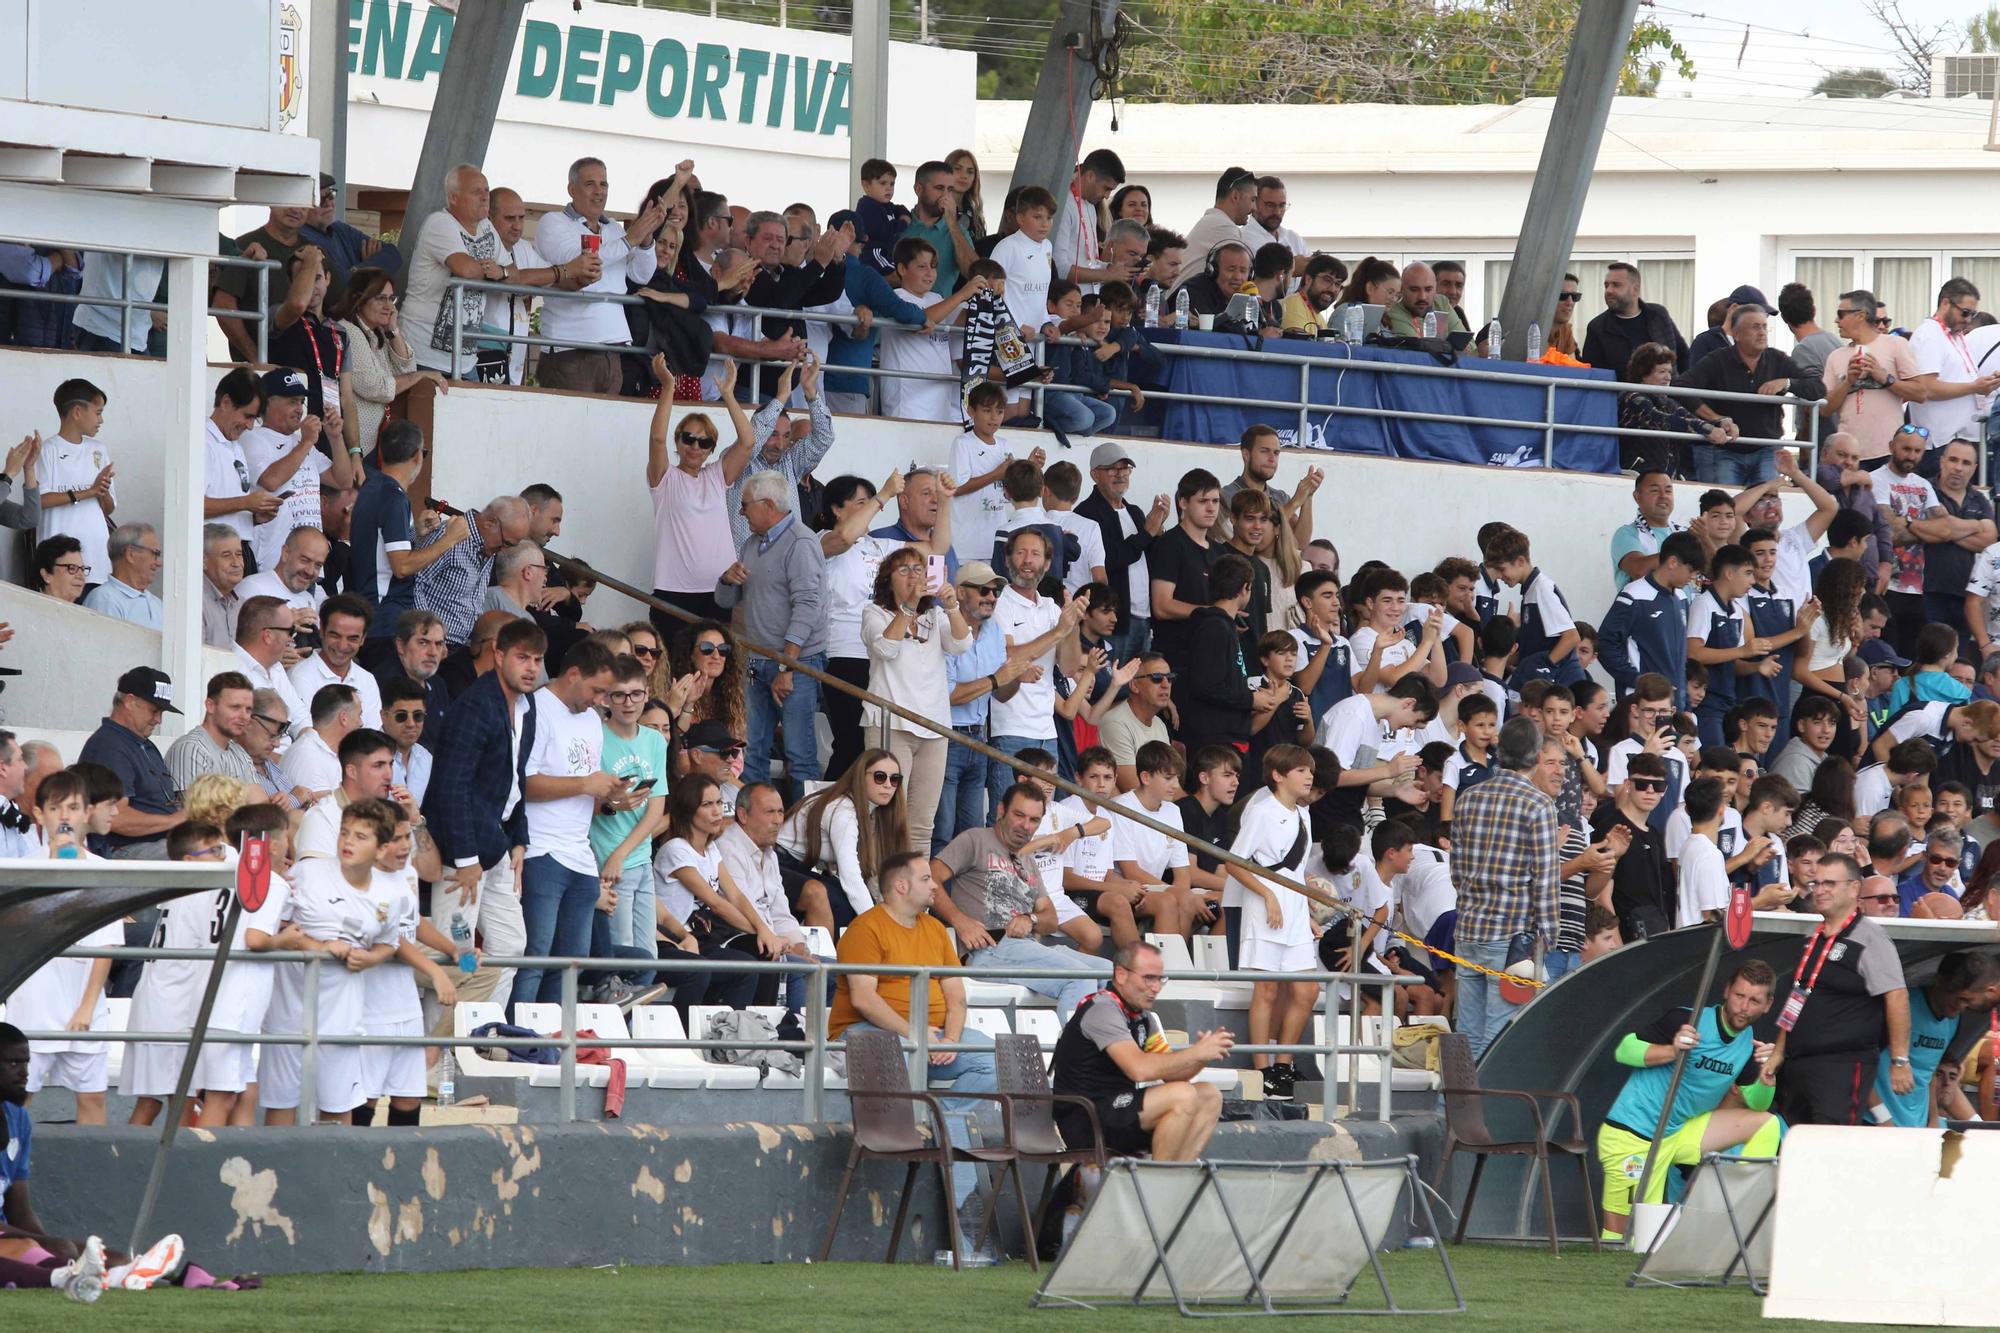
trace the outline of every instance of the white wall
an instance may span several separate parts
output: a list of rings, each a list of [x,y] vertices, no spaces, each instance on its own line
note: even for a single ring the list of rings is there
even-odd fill
[[[14,629],[14,637],[0,654],[0,663],[23,670],[23,676],[6,678],[0,700],[9,726],[33,735],[45,731],[93,731],[109,709],[118,677],[135,666],[161,664],[160,633],[67,604],[9,583],[0,585],[0,620]],[[205,677],[199,682],[174,681],[174,698],[185,719],[164,718],[162,736],[171,736],[199,722],[207,675],[235,668],[232,655],[204,649]],[[64,750],[66,758],[75,758],[74,749]]]
[[[1450,554],[1474,555],[1473,536],[1482,523],[1503,518],[1530,534],[1539,566],[1562,588],[1578,618],[1597,621],[1613,596],[1609,547],[1612,530],[1632,519],[1631,481],[1624,477],[1404,461],[1318,452],[1293,452],[1280,468],[1279,484],[1290,489],[1308,462],[1326,468],[1329,479],[1315,501],[1316,533],[1334,541],[1349,572],[1372,557],[1414,574]],[[534,390],[457,386],[436,401],[433,494],[455,505],[477,504],[542,480],[565,495],[566,525],[555,547],[627,580],[650,588],[653,515],[644,484],[646,442],[653,404]],[[71,375],[90,377],[110,394],[105,433],[120,472],[120,516],[157,522],[161,503],[160,439],[146,428],[165,414],[165,366],[137,358],[0,351],[0,440],[50,427],[52,386]],[[42,660],[52,634],[72,636],[92,646],[63,656],[102,662],[103,683],[85,671],[43,672],[82,679],[73,686],[16,681],[4,696],[14,722],[46,714],[52,725],[93,725],[119,670],[157,659],[157,638],[143,651],[120,636],[142,632],[95,617],[58,626],[32,618],[6,654],[11,666]],[[840,418],[836,444],[817,476],[858,472],[876,481],[909,461],[943,463],[957,431],[942,425],[864,418]],[[1138,462],[1131,493],[1142,506],[1156,492],[1171,493],[1185,470],[1205,466],[1226,482],[1241,469],[1234,448],[1134,440],[1130,446]],[[626,598],[601,590],[590,604],[587,620],[600,627],[638,618],[643,609]],[[1023,454],[1038,443],[1087,470],[1088,447],[1063,452],[1045,433],[1023,432]],[[1693,517],[1701,485],[1680,485],[1676,516]],[[18,596],[0,603],[10,613]]]

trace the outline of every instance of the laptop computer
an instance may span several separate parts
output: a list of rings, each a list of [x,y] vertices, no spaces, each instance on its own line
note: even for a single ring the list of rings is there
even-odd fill
[[[1361,313],[1362,341],[1366,340],[1382,332],[1382,321],[1387,306],[1381,304],[1363,303],[1348,303],[1335,306],[1328,315],[1323,336],[1337,338],[1342,336],[1346,327],[1347,310],[1358,309]]]

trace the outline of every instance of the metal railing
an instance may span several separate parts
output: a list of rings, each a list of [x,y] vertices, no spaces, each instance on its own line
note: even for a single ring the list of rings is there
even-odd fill
[[[1808,439],[1740,436],[1732,444],[1772,448],[1818,445],[1823,436],[1819,399],[1648,385],[1576,375],[1544,375],[1512,371],[1354,359],[1353,345],[1326,339],[1318,345],[1344,349],[1346,357],[1245,349],[1200,347],[1147,340],[1153,350],[1165,356],[1293,368],[1298,371],[1298,394],[1287,399],[1144,390],[1146,400],[1296,413],[1300,447],[1310,438],[1312,416],[1321,414],[1539,432],[1543,438],[1543,467],[1554,468],[1556,436],[1563,434],[1705,443],[1690,434],[1558,421],[1556,411],[1559,390],[1622,394],[1640,391],[1689,400],[1800,408],[1811,421]],[[1342,375],[1352,372],[1435,377],[1449,381],[1500,384],[1538,389],[1542,395],[1542,413],[1534,418],[1475,416],[1313,401],[1313,371]],[[551,338],[543,334],[516,334],[454,327],[449,344],[455,378],[466,369],[465,342],[642,355],[643,349],[633,344],[584,343]],[[447,294],[463,289],[644,307],[644,297],[611,293],[533,288],[504,283],[452,278],[446,284]],[[829,364],[826,372],[867,377],[871,385],[871,410],[879,410],[879,386],[886,379],[905,379],[961,385],[960,375]],[[730,304],[709,307],[733,315],[854,326],[860,321],[853,315]],[[1084,386],[1037,383],[1025,386],[1033,395],[1038,416],[1048,393],[1091,394]],[[755,367],[783,367],[783,359],[737,358]],[[1037,364],[1045,364],[1046,339],[1032,344]],[[1082,339],[1067,337],[1054,340],[1059,346],[1086,346]],[[1113,390],[1114,397],[1130,397],[1125,390]]]
[[[0,299],[16,299],[120,310],[120,353],[131,352],[134,311],[167,313],[168,304],[132,296],[132,272],[135,255],[127,251],[119,256],[122,263],[121,296],[54,293],[39,289],[20,287],[0,288]],[[255,325],[256,363],[268,364],[270,275],[284,267],[277,261],[218,255],[199,259],[210,266],[248,268],[255,270],[256,310],[207,307],[205,312],[209,317],[241,320]],[[40,243],[46,249],[50,243]]]
[[[823,1122],[827,1056],[846,1047],[827,1036],[828,979],[847,974],[912,978],[906,1045],[912,1091],[928,1087],[930,1054],[991,1050],[990,1045],[934,1042],[930,1037],[929,983],[948,978],[1020,984],[1023,980],[1078,980],[1084,975],[1073,969],[1006,967],[935,967],[889,964],[846,964],[822,960],[738,961],[688,955],[658,958],[482,957],[481,967],[561,972],[559,1033],[526,1038],[322,1034],[318,1027],[319,968],[344,965],[319,952],[231,952],[229,965],[301,963],[306,967],[299,1033],[204,1032],[203,1044],[302,1047],[299,1107],[309,1120],[316,1114],[319,1051],[324,1046],[461,1047],[559,1049],[558,1111],[564,1122],[577,1119],[577,1048],[788,1051],[801,1056],[804,1123]],[[804,1039],[763,1042],[728,1038],[577,1037],[580,972],[680,971],[808,977]],[[1374,987],[1383,1014],[1393,1013],[1392,989],[1419,981],[1413,977],[1319,971],[1292,973],[1187,970],[1167,972],[1169,982],[1205,983],[1310,982],[1324,987],[1324,1012],[1330,1020],[1340,1012],[1340,987],[1347,988],[1353,1037],[1362,1034],[1364,990]],[[1336,1024],[1325,1042],[1293,1045],[1236,1043],[1235,1054],[1311,1054],[1322,1061],[1331,1106],[1336,1056],[1376,1056],[1379,1081],[1374,1119],[1389,1119],[1394,1048],[1385,1034],[1383,1042],[1338,1041]],[[93,1031],[28,1031],[29,1040],[186,1045],[191,1032]],[[117,947],[68,949],[65,959],[215,962],[212,951]],[[1353,1115],[1363,1110],[1359,1061],[1348,1060],[1345,1104]]]

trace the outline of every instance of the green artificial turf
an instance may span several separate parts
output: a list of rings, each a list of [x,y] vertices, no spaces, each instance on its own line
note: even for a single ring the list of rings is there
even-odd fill
[[[1156,1329],[1177,1317],[1168,1309],[1037,1310],[1028,1305],[1041,1280],[1021,1263],[957,1274],[927,1266],[858,1264],[488,1271],[422,1274],[275,1277],[260,1292],[108,1292],[94,1307],[80,1308],[52,1293],[0,1292],[0,1329],[261,1330],[267,1333],[360,1329],[429,1330],[603,1327],[770,1330],[780,1328]],[[1759,1319],[1759,1300],[1744,1290],[1626,1289],[1632,1259],[1622,1254],[1469,1246],[1450,1251],[1469,1308],[1464,1315],[1433,1317],[1429,1325],[1510,1333],[1586,1328],[1631,1333],[1743,1329]],[[1443,1305],[1446,1292],[1435,1252],[1409,1251],[1386,1256],[1385,1266],[1402,1305]],[[1372,1317],[1347,1326],[1361,1329],[1417,1328],[1419,1320]],[[1355,1286],[1356,1305],[1375,1304],[1376,1287],[1366,1272]],[[1337,1320],[1295,1317],[1278,1325],[1285,1330],[1334,1326]],[[1825,1325],[1773,1320],[1759,1330],[1818,1329]]]

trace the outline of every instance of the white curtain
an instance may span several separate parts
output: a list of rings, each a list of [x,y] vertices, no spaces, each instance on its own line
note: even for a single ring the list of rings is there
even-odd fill
[[[1968,278],[1981,292],[1981,309],[2000,308],[2000,257],[1985,256],[1981,257],[1953,256],[1949,262],[1949,276]]]
[[[1935,284],[1932,277],[1932,260],[1927,256],[1917,257],[1878,257],[1873,260],[1873,290],[1878,301],[1885,303],[1894,327],[1912,328],[1935,309]]]
[[[1694,261],[1690,258],[1656,258],[1634,261],[1641,271],[1643,300],[1664,305],[1685,337],[1690,339],[1706,325],[1695,321],[1694,298]],[[1615,257],[1572,259],[1565,271],[1577,275],[1583,295],[1574,314],[1580,346],[1583,326],[1604,309],[1602,294],[1604,276]],[[1511,260],[1487,260],[1485,266],[1488,318],[1499,313]]]
[[[1822,256],[1800,255],[1795,258],[1793,280],[1806,286],[1811,292],[1815,302],[1817,322],[1825,329],[1833,330],[1836,322],[1835,315],[1840,294],[1855,287],[1854,262],[1851,256]]]

